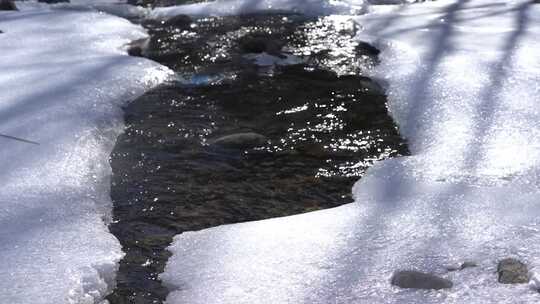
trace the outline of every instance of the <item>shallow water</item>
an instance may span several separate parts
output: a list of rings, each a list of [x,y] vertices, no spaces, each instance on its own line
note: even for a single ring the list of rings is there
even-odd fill
[[[174,25],[146,23],[152,37],[143,55],[170,67],[178,73],[177,79],[145,94],[125,108],[126,131],[118,140],[111,157],[113,176],[111,195],[114,202],[114,223],[109,227],[120,241],[126,253],[118,275],[118,286],[109,299],[111,303],[162,303],[168,292],[157,279],[170,255],[165,249],[178,233],[220,225],[289,215],[337,206],[351,202],[351,186],[375,160],[407,154],[407,149],[386,109],[385,97],[379,86],[361,74],[376,63],[377,51],[370,46],[351,42],[356,25],[342,17],[307,18],[297,15],[271,14],[185,20]],[[245,140],[227,144],[223,136],[243,134]]]

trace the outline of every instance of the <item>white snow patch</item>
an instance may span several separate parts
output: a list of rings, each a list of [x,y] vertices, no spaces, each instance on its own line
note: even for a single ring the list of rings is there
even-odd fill
[[[54,3],[50,4],[42,2],[38,2],[38,0],[25,0],[21,1],[14,1],[18,10],[23,11],[40,10],[38,11],[53,10],[86,11],[96,11],[103,12],[124,18],[144,18],[148,13],[149,9],[139,6],[130,5],[125,0],[71,0],[67,2]]]
[[[540,32],[540,6],[522,1],[437,1],[429,4],[392,7],[390,11],[386,8],[374,7],[372,13],[358,18],[365,30],[357,38],[370,41],[383,51],[381,55],[382,63],[373,75],[387,84],[390,112],[400,127],[401,133],[408,139],[411,151],[419,157],[424,158],[422,171],[428,171],[445,179],[454,177],[490,180],[510,179],[520,175],[529,175],[540,166],[540,124],[537,106],[540,87],[540,59],[537,51],[540,47],[537,37]]]
[[[53,11],[33,10],[25,12],[0,12],[0,28],[4,33],[0,34],[0,133],[31,140],[40,143],[35,145],[0,137],[0,278],[0,302],[13,304],[70,303],[100,303],[113,286],[118,263],[123,255],[119,242],[109,233],[106,225],[110,220],[111,204],[109,193],[111,170],[107,160],[116,138],[123,128],[121,106],[165,79],[169,72],[151,61],[126,56],[124,48],[127,42],[147,36],[143,29],[130,23],[126,20],[95,12]]]
[[[481,0],[473,1],[439,1],[411,5],[370,7],[370,13],[356,18],[363,30],[357,38],[370,41],[381,49],[381,64],[373,74],[388,90],[390,111],[409,143],[413,156],[383,161],[372,167],[353,189],[356,203],[328,210],[271,220],[224,226],[178,235],[170,249],[173,254],[161,278],[173,290],[166,303],[500,303],[539,303],[540,297],[537,290],[540,262],[540,186],[540,113],[537,106],[540,89],[540,61],[537,51],[540,47],[540,5],[522,1]],[[453,280],[453,289],[438,291],[405,290],[391,286],[388,280],[397,269],[413,269],[435,273]],[[497,282],[496,268],[498,260],[507,257],[517,257],[531,267],[532,278],[529,285],[504,285]],[[480,266],[448,273],[444,267],[472,260]]]
[[[365,0],[264,0],[215,0],[217,1],[204,2],[185,5],[155,8],[149,13],[148,17],[155,19],[167,19],[174,16],[183,14],[187,15],[204,16],[221,16],[247,14],[272,11],[277,12],[299,13],[309,15],[349,14],[359,14],[365,9]]]

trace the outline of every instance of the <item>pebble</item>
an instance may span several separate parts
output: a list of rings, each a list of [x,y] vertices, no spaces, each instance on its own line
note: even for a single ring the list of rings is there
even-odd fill
[[[409,270],[403,270],[401,271],[397,271],[393,276],[391,280],[391,284],[403,288],[426,289],[435,289],[435,290],[452,288],[453,284],[450,280],[442,278],[432,274]]]

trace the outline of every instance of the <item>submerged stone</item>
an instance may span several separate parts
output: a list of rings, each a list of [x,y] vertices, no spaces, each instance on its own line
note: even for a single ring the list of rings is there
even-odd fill
[[[498,264],[497,272],[498,274],[498,282],[505,284],[512,284],[527,283],[529,279],[528,270],[527,266],[519,260],[512,258],[507,258],[502,260]]]
[[[147,49],[149,40],[145,38],[146,39],[142,39],[136,40],[130,43],[128,47],[128,54],[131,56],[141,57],[144,56],[144,51]]]
[[[263,135],[257,133],[251,132],[241,133],[227,135],[219,138],[215,140],[212,144],[215,145],[230,148],[246,148],[255,147],[263,145],[267,142],[267,138]]]
[[[425,289],[435,289],[435,290],[452,288],[453,284],[450,280],[442,278],[432,274],[409,270],[405,270],[403,271],[399,271],[394,274],[391,280],[391,284],[402,288]]]
[[[181,28],[189,28],[192,22],[192,20],[189,16],[185,15],[178,15],[166,20],[165,23],[165,25],[169,26],[173,26]]]
[[[365,42],[358,42],[358,44],[356,48],[356,50],[370,56],[378,56],[380,52],[378,49],[371,45]]]
[[[467,261],[463,263],[462,263],[460,267],[460,271],[461,270],[468,268],[473,268],[478,266],[475,262]]]
[[[270,37],[258,34],[260,35],[247,35],[239,39],[239,44],[242,51],[246,53],[261,53],[265,52],[271,55],[282,58],[285,57],[281,54],[281,50],[284,44],[285,43],[275,40]]]

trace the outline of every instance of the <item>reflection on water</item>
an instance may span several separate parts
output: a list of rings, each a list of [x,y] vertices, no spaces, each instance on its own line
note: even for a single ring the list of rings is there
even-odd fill
[[[351,201],[351,186],[375,160],[406,154],[407,149],[386,110],[385,97],[377,85],[357,73],[376,61],[373,50],[350,42],[355,26],[344,19],[330,17],[311,19],[295,15],[255,15],[251,16],[200,19],[174,26],[147,23],[152,35],[146,56],[174,68],[178,75],[177,79],[144,95],[126,108],[127,130],[119,139],[110,159],[114,174],[112,188],[115,221],[110,230],[119,238],[127,254],[120,267],[118,287],[108,299],[113,303],[161,303],[168,292],[157,279],[169,255],[165,249],[175,234],[219,225],[282,216],[337,206]],[[280,59],[295,55],[303,60],[291,65],[258,65],[253,56],[262,55]]]

